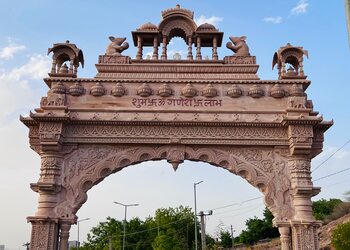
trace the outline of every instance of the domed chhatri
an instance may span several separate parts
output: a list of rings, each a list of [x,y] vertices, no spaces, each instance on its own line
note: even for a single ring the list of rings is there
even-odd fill
[[[105,94],[106,92],[106,90],[100,82],[97,82],[91,89],[91,94],[94,96],[101,96]]]
[[[158,31],[158,26],[150,22],[148,22],[143,24],[136,30],[139,31]]]
[[[112,95],[117,97],[121,97],[125,95],[126,91],[123,85],[119,82],[112,88],[111,95],[112,93]]]
[[[227,94],[227,95],[233,98],[237,98],[241,96],[242,96],[243,92],[241,88],[236,84],[234,84],[228,89]]]
[[[204,23],[204,24],[199,25],[197,29],[197,31],[217,31],[216,27],[213,25],[208,23]]]
[[[168,97],[172,95],[173,93],[173,91],[169,85],[170,84],[165,83],[159,88],[158,93],[158,95],[162,97]]]
[[[143,83],[140,87],[138,87],[137,91],[137,95],[138,95],[142,97],[147,97],[153,94],[153,92],[149,85],[147,83]]]

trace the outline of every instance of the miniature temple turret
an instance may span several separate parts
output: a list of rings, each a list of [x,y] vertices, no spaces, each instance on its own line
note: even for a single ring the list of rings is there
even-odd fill
[[[293,46],[288,42],[287,45],[280,48],[274,55],[272,65],[272,69],[276,64],[277,66],[279,79],[305,79],[308,77],[304,74],[303,65],[303,56],[308,57],[308,51],[303,49],[303,47],[297,47]],[[287,68],[288,64],[290,66]]]
[[[77,70],[80,63],[84,68],[84,58],[82,50],[78,48],[75,44],[73,44],[68,41],[64,43],[57,43],[53,45],[53,47],[48,49],[48,54],[53,53],[53,58],[51,71],[49,74],[50,77],[73,77],[73,78],[77,77]],[[68,68],[67,62],[70,66]]]

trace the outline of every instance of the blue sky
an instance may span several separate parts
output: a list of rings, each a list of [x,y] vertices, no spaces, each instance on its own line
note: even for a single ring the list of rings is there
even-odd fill
[[[83,50],[86,67],[78,72],[80,77],[93,77],[96,73],[94,65],[109,43],[108,36],[126,36],[128,41],[132,44],[131,32],[145,22],[159,23],[162,10],[173,7],[178,3],[183,7],[194,11],[197,22],[209,21],[214,23],[224,34],[223,44],[227,43],[229,35],[246,35],[251,54],[255,55],[260,66],[258,74],[261,79],[277,79],[277,72],[271,70],[272,56],[277,49],[289,42],[294,45],[302,46],[309,51],[310,58],[304,60],[305,72],[312,83],[307,91],[309,99],[313,100],[314,107],[327,120],[334,119],[335,124],[326,134],[324,152],[313,161],[313,169],[334,152],[350,138],[349,126],[350,122],[349,47],[347,36],[344,5],[343,1],[290,0],[214,1],[187,0],[179,1],[121,1],[63,0],[59,1],[39,0],[2,0],[0,4],[0,117],[0,167],[2,171],[0,178],[0,245],[4,244],[10,249],[18,249],[24,242],[29,241],[30,225],[26,224],[25,217],[34,214],[36,209],[37,195],[29,189],[29,183],[37,181],[39,174],[39,157],[28,148],[27,128],[18,121],[18,117],[39,106],[40,97],[46,95],[47,87],[41,79],[45,77],[50,67],[51,59],[46,56],[47,49],[54,43],[69,40]],[[250,198],[259,197],[259,192],[241,179],[221,169],[201,163],[184,162],[175,174],[166,162],[148,162],[124,170],[110,177],[89,192],[89,200],[78,213],[79,218],[92,218],[82,223],[80,239],[84,239],[89,229],[108,216],[123,219],[123,210],[111,202],[140,203],[139,207],[130,209],[127,217],[153,215],[155,208],[174,206],[181,204],[193,206],[193,181],[205,180],[198,188],[198,210],[205,210],[243,201]],[[244,226],[244,220],[255,215],[261,216],[264,205],[261,199],[235,206],[217,212],[207,222],[207,232],[214,234],[218,225],[224,228],[233,225],[237,235]],[[315,182],[324,189],[315,199],[335,197],[342,198],[342,194],[349,189],[350,171]],[[350,167],[350,145],[348,144],[314,173],[312,177],[317,178]],[[170,49],[174,52],[186,51],[186,45],[179,39],[174,39]],[[136,49],[132,46],[123,53],[135,57]],[[224,47],[218,50],[220,58],[231,53]],[[76,226],[71,229],[71,240],[76,239]]]

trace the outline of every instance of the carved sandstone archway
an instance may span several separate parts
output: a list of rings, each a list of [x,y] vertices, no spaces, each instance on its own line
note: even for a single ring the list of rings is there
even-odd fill
[[[275,216],[274,225],[279,228],[283,250],[318,249],[317,229],[320,223],[313,218],[311,198],[321,190],[313,186],[310,169],[311,159],[322,151],[323,134],[333,123],[325,121],[313,109],[312,101],[308,100],[305,92],[311,82],[305,76],[302,61],[307,51],[289,44],[279,49],[274,56],[273,65],[277,64],[279,80],[260,80],[257,73],[256,57],[250,55],[245,36],[231,37],[227,47],[236,53],[219,60],[216,47],[221,45],[223,33],[208,23],[196,27],[193,21],[193,12],[178,7],[162,12],[163,20],[159,26],[147,23],[132,33],[135,45],[138,49],[135,60],[121,54],[129,45],[124,38],[112,38],[105,55],[101,55],[96,66],[98,72],[95,78],[78,78],[76,69],[83,61],[82,52],[73,43],[54,44],[52,72],[44,80],[50,89],[40,103],[40,107],[27,117],[21,117],[21,121],[29,128],[30,147],[39,154],[42,160],[39,180],[31,185],[32,190],[39,194],[38,209],[35,215],[27,218],[32,224],[31,249],[57,249],[66,250],[71,225],[77,222],[77,212],[87,199],[87,191],[110,175],[126,167],[145,161],[166,159],[175,169],[185,160],[205,162],[240,176],[262,192],[265,204]],[[188,57],[184,60],[166,60],[166,46],[170,38],[177,35],[182,36],[188,44]],[[211,46],[214,54],[211,60],[202,61],[200,46]],[[142,60],[142,46],[154,46],[152,60]],[[69,70],[61,66],[64,59],[72,62]],[[192,60],[192,43],[196,45],[196,61]],[[162,56],[158,60],[158,47],[162,43]],[[286,64],[291,64],[295,70],[285,71]]]

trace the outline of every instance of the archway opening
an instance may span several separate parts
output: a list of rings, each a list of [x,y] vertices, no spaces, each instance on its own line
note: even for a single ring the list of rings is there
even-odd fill
[[[215,237],[219,229],[227,230],[232,225],[235,231],[234,236],[238,235],[245,227],[245,220],[256,216],[261,217],[264,207],[262,195],[257,188],[248,185],[246,180],[222,168],[201,162],[186,161],[174,172],[170,164],[164,160],[160,161],[149,161],[127,167],[115,174],[110,175],[100,183],[88,191],[88,199],[78,212],[79,219],[92,218],[80,227],[80,240],[85,242],[87,233],[91,227],[95,226],[101,221],[105,221],[108,215],[120,221],[124,219],[124,207],[116,206],[113,201],[128,203],[138,203],[140,206],[128,209],[127,221],[134,217],[138,217],[143,220],[149,215],[154,216],[155,210],[159,208],[177,207],[181,205],[194,208],[194,196],[193,183],[203,181],[197,188],[197,212],[213,210],[213,216],[207,216],[206,225],[206,233]],[[73,226],[71,230],[71,241],[77,238],[77,227]],[[249,201],[252,197],[257,199]]]

